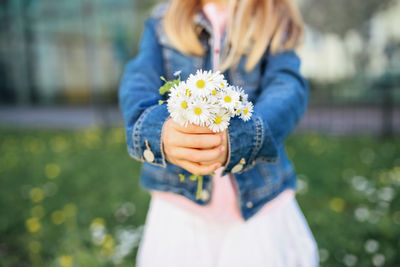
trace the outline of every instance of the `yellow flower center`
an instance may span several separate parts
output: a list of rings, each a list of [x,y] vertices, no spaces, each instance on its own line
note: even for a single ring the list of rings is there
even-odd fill
[[[212,92],[212,95],[216,95],[217,93],[216,89],[215,88]]]
[[[248,114],[248,108],[246,108],[246,110],[245,108],[243,112],[245,116],[246,115]]]
[[[183,101],[181,102],[181,106],[183,109],[187,109],[188,106],[187,101]]]
[[[221,86],[224,87],[226,85],[223,83],[221,83]]]
[[[196,86],[201,89],[205,87],[205,81],[203,80],[199,80],[196,82]]]
[[[191,91],[188,89],[185,90],[185,95],[187,96],[191,96]]]
[[[217,116],[215,120],[215,124],[220,124],[222,122],[222,118],[219,116]]]
[[[224,100],[226,103],[230,103],[232,100],[232,98],[228,95],[224,97]]]
[[[202,109],[199,107],[195,107],[194,109],[194,113],[197,115],[201,115],[202,113]]]

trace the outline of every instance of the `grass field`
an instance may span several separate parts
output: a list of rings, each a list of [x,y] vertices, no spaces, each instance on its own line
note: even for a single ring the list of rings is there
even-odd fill
[[[93,129],[74,131],[0,129],[0,266],[133,266],[150,196],[138,186],[140,165],[128,156],[125,145],[123,128],[109,129]],[[287,142],[287,149],[295,164],[298,175],[298,200],[319,245],[321,266],[400,266],[400,138],[385,140],[368,137],[329,137],[313,134],[291,136]]]

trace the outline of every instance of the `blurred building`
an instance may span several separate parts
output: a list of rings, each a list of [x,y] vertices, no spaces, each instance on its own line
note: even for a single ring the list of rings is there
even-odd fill
[[[80,0],[62,1],[40,0],[2,0],[0,6],[0,103],[15,105],[37,104],[41,105],[60,104],[116,103],[116,94],[119,81],[125,63],[136,54],[138,41],[143,27],[143,22],[154,4],[160,1],[114,0]],[[313,88],[317,88],[313,98],[313,103],[339,103],[343,102],[360,103],[380,103],[386,93],[380,89],[374,90],[376,82],[389,73],[399,76],[400,70],[400,27],[400,0],[392,0],[391,5],[374,13],[372,17],[366,19],[364,33],[349,27],[343,36],[332,32],[323,32],[315,25],[307,25],[306,43],[300,52],[303,58],[303,71],[310,80]],[[390,96],[396,104],[400,102],[400,94],[397,85],[384,84],[390,88]],[[315,5],[319,0],[296,0],[303,4],[310,3]],[[317,12],[329,12],[318,8]]]
[[[389,69],[400,72],[400,26],[400,0],[395,0],[389,8],[379,11],[371,18],[367,22],[367,38],[363,38],[362,33],[356,31],[355,29],[349,28],[343,37],[337,34],[331,33],[322,33],[315,30],[312,25],[307,25],[306,30],[306,42],[301,51],[302,55],[305,59],[303,63],[303,72],[310,78],[327,82],[331,82],[356,76],[360,70],[358,60],[361,54],[366,53],[368,57],[365,68],[367,74],[375,78],[382,75]]]
[[[322,32],[315,29],[314,25],[306,25],[306,40],[304,46],[299,50],[303,59],[302,66],[303,73],[312,81],[317,83],[319,88],[329,87],[329,92],[318,90],[315,94],[314,102],[320,102],[325,103],[328,97],[330,102],[337,103],[350,102],[375,104],[383,102],[388,92],[394,103],[398,105],[400,101],[400,28],[400,0],[392,0],[387,7],[376,11],[371,18],[366,17],[362,32],[350,27],[341,35],[333,32]],[[384,89],[382,85],[382,79],[386,79]]]
[[[40,0],[3,0],[0,6],[0,95],[1,103],[27,104],[32,103],[46,104],[57,103],[87,103],[99,97],[103,101],[113,97],[125,62],[136,53],[138,39],[142,30],[142,23],[153,1],[140,2],[133,0],[80,0],[62,1]]]

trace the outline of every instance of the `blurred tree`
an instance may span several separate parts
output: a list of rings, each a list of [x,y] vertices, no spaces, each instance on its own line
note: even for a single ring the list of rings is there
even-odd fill
[[[350,29],[354,29],[360,32],[363,32],[363,27],[365,22],[372,18],[373,15],[378,11],[386,7],[396,0],[315,0],[303,0],[301,6],[304,19],[306,23],[321,32],[326,32],[335,33],[342,36]]]

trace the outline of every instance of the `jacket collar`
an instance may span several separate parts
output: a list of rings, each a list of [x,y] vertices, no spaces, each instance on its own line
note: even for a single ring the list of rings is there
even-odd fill
[[[194,16],[193,20],[196,28],[199,27],[200,32],[203,29],[207,31],[210,35],[212,32],[212,26],[210,22],[207,18],[202,10],[199,10]]]

